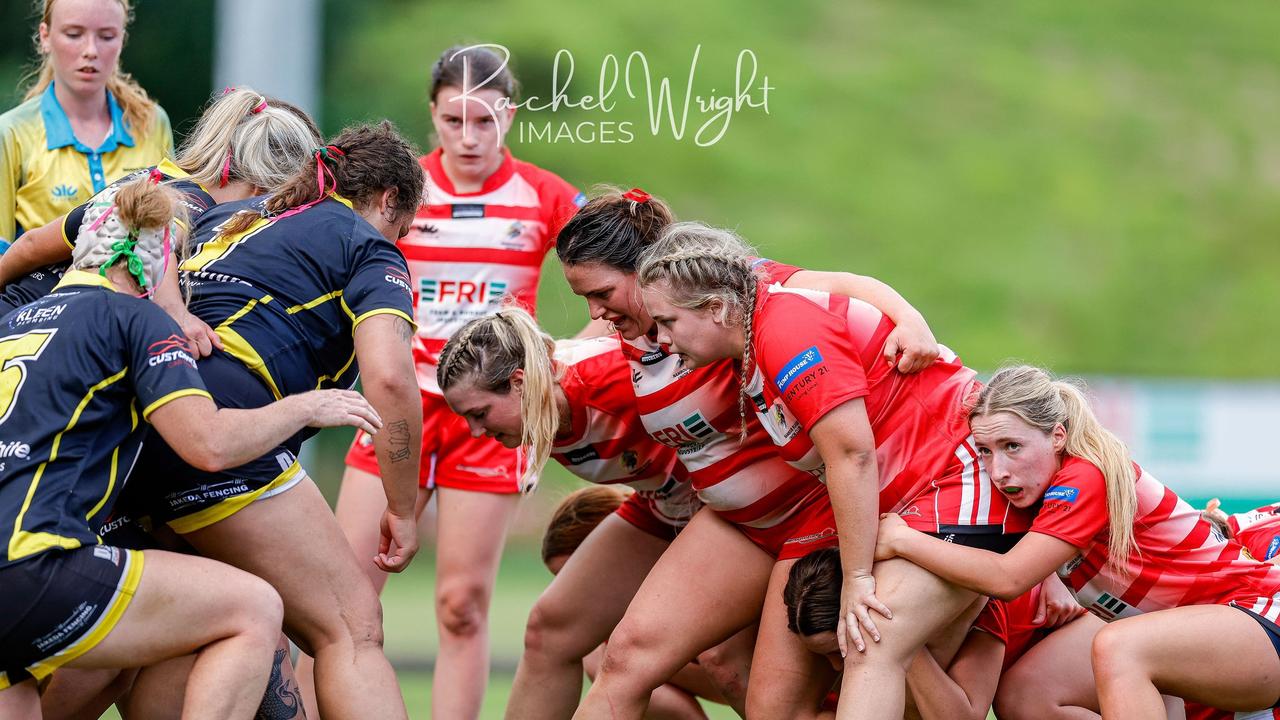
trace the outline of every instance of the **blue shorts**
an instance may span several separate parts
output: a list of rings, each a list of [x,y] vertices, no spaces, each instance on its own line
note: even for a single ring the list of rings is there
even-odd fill
[[[302,431],[264,455],[243,465],[218,472],[207,472],[189,465],[155,433],[149,436],[116,508],[116,512],[137,518],[149,517],[154,524],[166,524],[179,534],[189,533],[225,519],[253,502],[288,490],[307,476],[297,459],[303,440],[312,433]],[[215,350],[214,354],[198,362],[201,379],[220,408],[254,409],[268,405],[276,400],[270,390],[257,375],[226,353]]]
[[[1278,657],[1280,657],[1280,626],[1263,616],[1251,610],[1234,603],[1230,606],[1236,608],[1247,614],[1259,623],[1267,634],[1276,652]],[[1278,694],[1276,702],[1271,707],[1280,707],[1280,694]]]

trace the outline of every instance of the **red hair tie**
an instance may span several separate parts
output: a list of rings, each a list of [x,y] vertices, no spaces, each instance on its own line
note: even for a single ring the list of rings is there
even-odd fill
[[[338,156],[345,156],[346,153],[339,147],[331,144],[324,147],[331,153]]]
[[[250,110],[250,114],[257,114],[263,111],[268,108],[268,103],[266,99],[262,98],[260,102]]]
[[[158,185],[162,183],[165,178],[163,173],[157,168],[152,168],[149,173],[149,179],[153,184]]]
[[[624,199],[639,203],[644,203],[650,200],[652,196],[648,193],[639,188],[633,188],[622,195]]]

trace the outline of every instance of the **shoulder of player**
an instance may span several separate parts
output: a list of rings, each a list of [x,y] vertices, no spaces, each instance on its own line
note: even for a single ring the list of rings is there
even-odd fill
[[[775,316],[782,316],[790,318],[796,315],[803,316],[811,316],[827,314],[834,314],[833,309],[829,307],[832,297],[826,293],[800,288],[789,288],[778,282],[761,281],[757,287],[757,305],[755,318],[758,330],[760,321],[766,321]],[[790,327],[794,328],[793,320],[788,320]]]
[[[554,172],[528,162],[513,157],[514,171],[533,187],[544,200],[549,196],[562,196],[567,195],[571,197],[579,193],[574,186]]]
[[[1065,490],[1078,490],[1088,488],[1105,488],[1105,478],[1102,472],[1097,466],[1085,459],[1073,456],[1067,456],[1059,470],[1052,477],[1046,490],[1045,501],[1062,500],[1074,502],[1077,494]],[[1060,497],[1053,494],[1056,487],[1063,490],[1058,493]],[[1101,495],[1105,500],[1105,492]]]
[[[25,129],[41,121],[40,108],[40,95],[23,102],[0,115],[0,135],[15,135],[20,133]]]

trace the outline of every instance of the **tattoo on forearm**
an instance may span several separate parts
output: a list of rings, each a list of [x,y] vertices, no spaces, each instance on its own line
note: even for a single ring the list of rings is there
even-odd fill
[[[409,342],[412,338],[414,334],[414,330],[411,324],[402,318],[397,318],[396,327],[397,333],[400,339],[405,342]]]
[[[283,674],[283,664],[291,662],[286,648],[280,648],[276,650],[268,684],[262,701],[255,716],[255,720],[280,720],[305,719],[305,712],[297,683],[285,678]]]
[[[403,420],[397,420],[388,424],[387,429],[389,433],[389,442],[388,459],[392,462],[401,462],[410,459],[410,443],[411,437],[408,422]]]

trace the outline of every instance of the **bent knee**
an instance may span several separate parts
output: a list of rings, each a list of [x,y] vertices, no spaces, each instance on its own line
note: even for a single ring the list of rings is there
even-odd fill
[[[1144,639],[1139,629],[1121,621],[1107,625],[1099,630],[1093,639],[1091,647],[1091,658],[1093,667],[1099,680],[1120,674],[1130,674],[1144,671],[1141,661]]]
[[[274,587],[264,580],[254,576],[248,578],[237,602],[239,612],[235,614],[239,632],[270,643],[274,645],[279,636],[283,621],[284,607],[281,597]]]
[[[705,651],[698,656],[697,661],[712,683],[730,700],[742,700],[746,697],[750,664],[750,658],[728,650],[721,645]]]
[[[450,635],[465,637],[474,636],[486,630],[489,599],[488,589],[481,585],[472,583],[443,586],[437,594],[436,602],[437,618],[442,629]]]
[[[604,640],[604,637],[589,638],[581,631],[582,623],[574,623],[571,617],[553,605],[539,601],[530,611],[524,635],[525,652],[538,655],[560,657],[568,659],[581,659]]]

